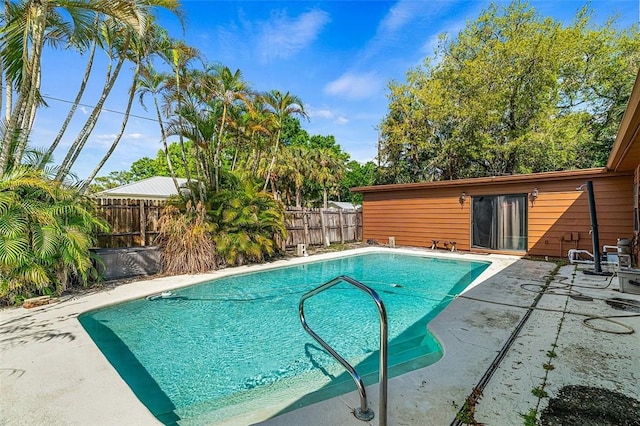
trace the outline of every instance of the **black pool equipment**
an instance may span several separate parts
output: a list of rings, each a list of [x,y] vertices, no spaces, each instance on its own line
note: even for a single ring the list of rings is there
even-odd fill
[[[611,272],[603,272],[601,265],[601,256],[599,239],[597,218],[595,198],[592,180],[586,181],[586,185],[588,196],[591,225],[594,259],[594,271],[589,271],[587,270],[583,271],[585,274],[611,276]],[[577,190],[582,190],[585,185],[581,185]]]

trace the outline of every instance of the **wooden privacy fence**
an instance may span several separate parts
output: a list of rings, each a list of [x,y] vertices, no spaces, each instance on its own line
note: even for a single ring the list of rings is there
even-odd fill
[[[98,246],[102,248],[121,247],[136,247],[152,245],[158,232],[158,223],[164,202],[155,200],[105,199],[97,199],[97,213],[111,225],[111,233],[98,234]],[[342,243],[362,240],[362,210],[306,209],[287,208],[285,218],[285,224],[287,231],[287,237],[284,243],[285,249],[295,247],[299,244],[305,244],[309,246],[329,245],[333,243]]]
[[[343,243],[347,242],[358,241],[362,240],[362,210],[310,209],[299,209],[288,208],[286,212],[285,225],[287,229],[287,239],[285,244],[287,248],[295,247],[299,244],[304,244],[308,246],[323,245],[327,246],[335,242]]]
[[[111,199],[97,199],[97,214],[108,222],[111,228],[111,233],[98,234],[98,246],[102,248],[123,247],[136,247],[152,245],[158,232],[158,223],[165,201],[151,200]]]

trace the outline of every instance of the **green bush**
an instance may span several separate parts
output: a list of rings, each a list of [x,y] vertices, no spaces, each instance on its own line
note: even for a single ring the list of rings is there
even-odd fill
[[[271,194],[260,190],[256,184],[246,180],[246,183],[233,190],[222,190],[212,196],[210,215],[212,222],[212,233],[216,251],[221,263],[229,265],[240,265],[250,262],[261,262],[267,257],[273,256],[279,249],[277,241],[286,238],[286,230],[284,222],[284,205],[279,201],[275,200]]]
[[[6,303],[16,303],[27,297],[49,294],[58,295],[73,284],[86,284],[91,278],[97,278],[97,272],[92,263],[89,248],[95,244],[95,233],[99,230],[108,231],[108,225],[94,215],[94,205],[88,198],[81,196],[75,188],[55,182],[38,170],[28,167],[17,167],[0,177],[0,299]]]

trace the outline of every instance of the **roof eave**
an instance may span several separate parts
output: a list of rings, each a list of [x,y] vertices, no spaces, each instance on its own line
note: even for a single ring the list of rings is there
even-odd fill
[[[639,70],[624,114],[619,127],[616,139],[606,165],[609,170],[617,171],[635,169],[635,164],[624,163],[625,159],[634,145],[636,150],[640,150],[639,142],[640,134],[640,70]]]
[[[412,183],[406,184],[393,184],[351,188],[351,192],[358,192],[362,193],[420,189],[429,189],[466,186],[464,187],[477,186],[491,184],[500,184],[521,183],[543,181],[552,181],[583,178],[584,179],[599,177],[609,172],[605,167],[597,168],[537,173],[516,175],[486,177],[441,181]]]

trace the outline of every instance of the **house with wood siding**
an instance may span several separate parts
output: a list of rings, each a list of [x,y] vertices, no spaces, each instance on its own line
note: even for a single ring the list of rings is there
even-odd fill
[[[633,238],[639,233],[638,212],[638,189],[640,182],[640,76],[639,72],[606,167],[600,168],[407,184],[395,184],[353,188],[351,191],[363,193],[363,239],[387,243],[392,236],[397,245],[431,247],[436,243],[438,247],[476,252],[493,252],[539,256],[566,257],[569,249],[592,250],[591,219],[588,196],[584,183],[590,181],[593,186],[600,245],[616,245],[618,238]]]

